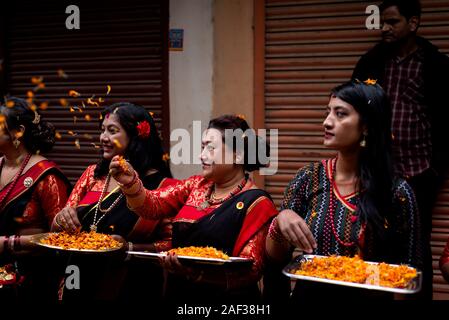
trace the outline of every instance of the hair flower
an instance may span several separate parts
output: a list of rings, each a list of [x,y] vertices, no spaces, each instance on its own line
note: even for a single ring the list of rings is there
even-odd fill
[[[139,122],[137,126],[138,136],[138,137],[145,138],[149,138],[151,129],[149,123],[146,121],[142,121],[144,122]]]
[[[378,82],[377,81],[376,79],[371,79],[369,78],[363,82],[367,85],[374,85]]]

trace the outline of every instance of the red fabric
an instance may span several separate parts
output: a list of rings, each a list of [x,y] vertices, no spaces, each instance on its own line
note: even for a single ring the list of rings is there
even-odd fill
[[[269,221],[278,213],[272,201],[265,197],[263,198],[259,198],[256,202],[248,211],[242,226],[242,228],[235,244],[233,252],[233,256],[238,256],[241,252],[250,239],[254,237],[259,230],[264,226],[269,225]]]
[[[58,176],[49,174],[40,181],[33,193],[30,201],[25,208],[23,216],[22,224],[29,226],[41,226],[47,228],[51,227],[52,222],[57,213],[63,209],[68,197],[68,192],[66,183]],[[42,213],[45,217],[45,222],[42,221]]]
[[[15,219],[21,229],[26,228],[40,228],[47,229],[50,227],[55,215],[63,208],[66,202],[68,192],[66,183],[57,175],[53,174],[47,174],[43,179],[42,177],[49,169],[58,168],[55,163],[47,160],[42,160],[34,165],[21,175],[16,185],[9,196],[7,202],[8,203],[20,197],[20,196],[29,189],[24,184],[25,179],[32,178],[34,184],[39,181],[32,193],[30,201],[27,204],[21,218]],[[4,188],[3,191],[8,188]]]
[[[90,205],[94,203],[98,202],[99,199],[101,195],[101,191],[88,191],[84,196],[79,202],[77,205],[77,206]],[[108,193],[105,193],[105,195],[106,197]]]
[[[144,219],[139,217],[139,218],[130,234],[129,235],[130,239],[145,239],[148,235],[153,233],[157,227],[158,237],[157,236],[158,241],[154,243],[154,244],[158,251],[163,251],[167,250],[171,248],[171,231],[172,227],[171,223],[171,219],[153,220]],[[169,178],[165,178],[161,183],[159,187],[165,186],[169,186],[177,182],[178,180]]]
[[[194,176],[185,180],[179,181],[173,185],[168,187],[155,190],[145,190],[145,202],[139,207],[135,208],[135,212],[141,216],[150,219],[157,219],[171,217],[175,216],[174,221],[187,220],[196,220],[211,213],[217,206],[212,206],[202,211],[196,208],[205,201],[209,190],[213,187],[213,182],[209,181],[201,176]],[[264,251],[266,238],[270,221],[277,213],[275,206],[269,199],[262,197],[249,208],[241,230],[233,250],[233,255],[252,259],[253,261],[251,272],[240,273],[235,275],[230,286],[237,286],[260,279],[263,269],[265,255]],[[241,192],[242,192],[254,187],[254,183],[250,180],[245,186]]]
[[[445,248],[442,255],[441,256],[439,262],[440,268],[441,270],[442,266],[448,263],[449,263],[449,237]]]
[[[84,198],[89,191],[97,191],[101,192],[104,184],[105,179],[98,180],[94,179],[94,175],[95,165],[91,165],[84,171],[82,175],[78,180],[73,189],[65,206],[77,207]]]
[[[52,168],[57,167],[55,163],[47,160],[42,160],[31,167],[25,172],[20,176],[14,188],[9,195],[7,201],[5,202],[5,206],[10,202],[20,196],[24,192],[28,190],[24,183],[25,179],[32,178],[34,184],[45,172]],[[7,190],[8,184],[0,191],[0,198]]]

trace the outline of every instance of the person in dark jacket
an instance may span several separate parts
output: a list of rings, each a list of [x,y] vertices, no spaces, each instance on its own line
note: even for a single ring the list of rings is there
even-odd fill
[[[449,102],[447,98],[449,87],[449,57],[439,51],[438,47],[416,34],[420,24],[421,6],[419,0],[385,0],[380,7],[382,23],[382,41],[359,59],[352,77],[362,81],[368,79],[376,80],[386,91],[391,101],[392,113],[393,150],[396,173],[406,178],[414,190],[420,212],[422,233],[425,248],[424,257],[425,261],[423,290],[421,294],[421,298],[432,299],[432,258],[430,244],[432,225],[432,211],[440,185],[445,175],[449,161],[448,131],[444,129],[449,113]]]

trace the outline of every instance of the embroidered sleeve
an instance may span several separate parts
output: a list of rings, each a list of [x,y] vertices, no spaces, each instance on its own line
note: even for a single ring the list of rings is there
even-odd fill
[[[253,259],[253,263],[250,272],[234,272],[228,271],[226,275],[227,279],[227,285],[228,289],[231,289],[240,287],[254,283],[260,280],[263,271],[265,255],[264,253],[265,247],[265,242],[268,231],[268,224],[258,231],[243,249],[239,256],[241,257]]]
[[[141,189],[136,196],[129,196],[129,192],[125,190],[125,194],[127,194],[127,201],[130,208],[140,216],[146,219],[160,219],[174,216],[181,208],[185,203],[191,192],[194,192],[198,185],[203,179],[201,176],[195,176],[184,180],[179,181],[174,184],[167,187],[154,190]]]
[[[49,227],[50,227],[55,216],[58,212],[62,210],[66,203],[68,197],[68,193],[67,186],[64,181],[60,178],[54,175],[49,175],[40,181],[35,192],[38,193],[42,209],[46,218]]]
[[[94,183],[94,175],[95,165],[91,165],[86,169],[82,175],[78,180],[72,191],[65,206],[76,207],[80,201],[85,195],[89,190]]]
[[[63,180],[57,176],[49,174],[39,182],[34,190],[30,200],[27,204],[22,215],[24,221],[19,221],[23,227],[35,227],[47,229],[51,224],[55,215],[63,208],[67,200],[67,187]]]
[[[394,191],[393,207],[395,210],[395,215],[398,220],[394,227],[399,229],[395,232],[400,236],[397,240],[404,244],[400,246],[406,252],[399,252],[403,257],[402,262],[410,264],[418,268],[421,268],[423,264],[422,251],[422,240],[420,232],[419,214],[417,205],[413,191],[409,184],[405,180],[401,180],[398,184]]]
[[[307,192],[311,181],[311,177],[313,168],[313,163],[300,169],[297,173],[295,177],[291,180],[284,193],[284,197],[281,206],[280,211],[285,209],[289,209],[294,211],[299,214],[303,213],[305,211],[303,207],[306,205],[305,201]]]
[[[441,256],[439,261],[440,269],[444,266],[442,265],[448,264],[449,262],[449,238],[448,238],[445,249],[444,250]]]

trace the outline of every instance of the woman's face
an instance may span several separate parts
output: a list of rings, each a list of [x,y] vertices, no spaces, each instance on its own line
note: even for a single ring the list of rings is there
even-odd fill
[[[202,175],[208,179],[217,182],[221,181],[225,179],[229,179],[229,175],[232,175],[235,169],[234,160],[235,153],[222,141],[222,133],[216,129],[212,128],[207,130],[203,133],[202,140],[202,150],[200,157],[202,164]]]
[[[334,96],[330,98],[329,104],[327,107],[326,117],[323,123],[324,129],[324,146],[335,149],[339,151],[360,148],[360,144],[364,131],[359,114],[352,105]]]
[[[112,159],[116,155],[123,155],[128,146],[130,140],[127,133],[121,125],[116,114],[111,113],[106,115],[103,121],[101,129],[100,142],[102,146],[103,153],[103,157],[108,160]]]

